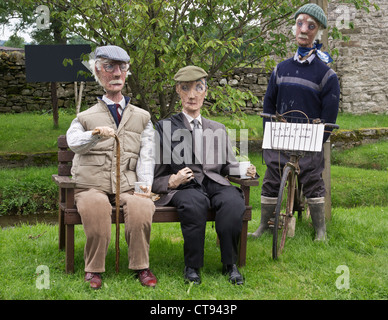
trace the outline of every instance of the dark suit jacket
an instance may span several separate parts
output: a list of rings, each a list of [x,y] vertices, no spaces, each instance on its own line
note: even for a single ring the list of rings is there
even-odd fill
[[[181,169],[187,166],[192,170],[197,181],[201,183],[205,176],[217,182],[222,185],[231,185],[226,177],[227,175],[239,176],[239,165],[234,154],[231,142],[227,134],[225,126],[222,124],[202,117],[203,141],[202,149],[203,153],[202,159],[195,161],[184,161],[178,166],[173,160],[168,161],[166,157],[163,160],[163,154],[169,153],[163,148],[171,148],[171,155],[174,149],[178,149],[182,151],[184,145],[189,147],[183,151],[193,151],[194,147],[191,147],[191,136],[184,135],[184,138],[177,142],[169,144],[166,140],[172,140],[174,133],[177,129],[176,125],[171,126],[171,122],[180,125],[182,129],[188,133],[192,132],[191,126],[182,112],[167,119],[159,121],[156,125],[156,131],[161,139],[159,157],[156,162],[154,180],[152,188],[153,192],[161,195],[161,199],[155,204],[160,205],[166,205],[178,190],[168,188],[168,181],[171,175],[176,173]],[[193,159],[193,155],[186,155],[184,159]]]

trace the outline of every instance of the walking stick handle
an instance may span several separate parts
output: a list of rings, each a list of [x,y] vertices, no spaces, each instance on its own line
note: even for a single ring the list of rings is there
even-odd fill
[[[99,129],[95,129],[92,131],[92,135],[96,135],[100,134],[100,130]]]

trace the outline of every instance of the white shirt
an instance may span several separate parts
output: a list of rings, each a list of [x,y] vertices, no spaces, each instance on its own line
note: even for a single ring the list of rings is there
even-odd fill
[[[194,127],[194,123],[192,121],[195,119],[194,118],[187,114],[183,111],[181,112],[184,114],[188,121],[191,127],[192,130]],[[197,119],[199,123],[199,127],[202,128],[202,119],[200,114],[199,116],[195,118],[196,120]]]

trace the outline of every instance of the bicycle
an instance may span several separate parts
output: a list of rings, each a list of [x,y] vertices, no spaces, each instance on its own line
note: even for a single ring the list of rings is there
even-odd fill
[[[289,160],[285,165],[283,169],[276,207],[274,219],[270,219],[269,223],[273,230],[272,256],[275,261],[282,252],[284,248],[290,225],[292,225],[291,229],[294,231],[296,219],[293,214],[298,211],[298,219],[301,220],[304,207],[302,185],[298,179],[300,171],[299,164],[299,159],[307,154],[311,152],[320,152],[322,148],[323,137],[325,128],[339,129],[338,125],[329,123],[325,123],[320,119],[310,119],[303,112],[296,110],[292,110],[282,115],[278,114],[274,115],[264,113],[260,113],[260,117],[270,119],[266,124],[264,134],[263,149],[269,149],[282,151],[289,156]],[[287,114],[296,112],[304,114],[304,117],[287,116]]]

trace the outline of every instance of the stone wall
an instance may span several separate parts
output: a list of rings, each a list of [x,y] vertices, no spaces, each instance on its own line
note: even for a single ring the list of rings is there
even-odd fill
[[[245,108],[242,108],[246,114],[258,114],[262,112],[264,95],[265,95],[270,75],[271,74],[267,72],[261,68],[236,68],[233,73],[226,76],[220,73],[216,73],[215,79],[209,82],[209,86],[223,86],[227,84],[234,88],[237,88],[243,92],[247,91],[251,91],[253,95],[257,97],[259,101],[254,104],[250,101],[246,101],[246,105]]]
[[[0,113],[22,112],[31,111],[49,110],[52,108],[50,83],[26,83],[25,68],[25,60],[24,53],[17,51],[12,52],[0,52]],[[251,102],[247,101],[244,111],[250,114],[258,114],[262,109],[262,100],[265,94],[269,77],[269,74],[263,70],[258,68],[237,68],[232,74],[225,76],[220,73],[216,75],[215,79],[209,80],[209,86],[223,85],[227,83],[233,87],[237,87],[243,91],[250,90],[253,94],[259,98],[260,102],[254,105]],[[57,83],[58,107],[69,107],[75,105],[74,90],[74,83]],[[91,82],[86,82],[84,87],[82,103],[90,106],[96,101],[96,97],[101,96],[104,92],[100,86],[95,81]],[[131,96],[129,87],[125,87],[123,93],[127,95]],[[133,103],[136,104],[135,99]]]
[[[51,90],[50,83],[26,83],[25,66],[25,57],[23,52],[15,51],[13,52],[0,52],[0,113],[35,111],[48,110],[52,109],[51,94]],[[58,107],[67,107],[75,105],[74,92],[74,83],[57,83]],[[101,96],[104,92],[96,82],[87,82],[83,92],[83,103],[89,103],[95,102],[96,96]]]
[[[334,0],[329,3],[329,24],[333,26],[337,25],[343,34],[351,36],[349,42],[340,41],[330,42],[330,47],[339,49],[339,56],[334,67],[340,79],[341,86],[342,100],[341,107],[343,111],[359,114],[366,113],[388,113],[388,86],[387,59],[388,45],[387,41],[388,29],[388,1],[384,0],[373,0],[380,8],[379,12],[372,8],[369,14],[362,10],[357,11],[354,7],[347,4],[339,4],[339,0]],[[349,28],[349,22],[354,24],[354,29]]]
[[[369,14],[364,11],[358,11],[348,4],[342,4],[337,0],[332,0],[329,4],[329,26],[337,25],[343,33],[352,37],[349,42],[329,40],[330,48],[338,48],[339,54],[333,67],[340,79],[341,91],[340,110],[357,114],[368,113],[388,113],[388,74],[385,69],[387,65],[385,61],[388,50],[388,44],[386,40],[388,32],[388,0],[374,0],[380,7],[379,11],[372,9]],[[0,52],[0,113],[15,112],[20,112],[51,109],[51,95],[49,83],[25,83],[25,65],[24,54],[19,52]],[[220,74],[210,82],[210,85],[223,84],[227,83],[244,91],[248,89],[259,98],[260,102],[254,105],[248,101],[245,109],[245,113],[256,114],[262,110],[262,101],[266,90],[269,74],[258,68],[248,69],[235,69],[233,74],[226,77]],[[74,83],[57,83],[58,107],[67,107],[74,104]],[[94,82],[87,82],[83,94],[83,103],[89,105],[95,102],[96,97],[103,94],[101,87]],[[348,22],[354,23],[355,29],[349,28]],[[129,94],[128,89],[124,93]]]

